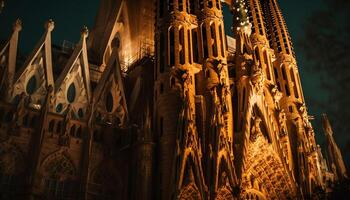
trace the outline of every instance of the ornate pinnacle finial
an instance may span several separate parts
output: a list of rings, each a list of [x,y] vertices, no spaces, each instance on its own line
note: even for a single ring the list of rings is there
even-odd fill
[[[5,6],[5,1],[4,0],[0,0],[0,14]]]
[[[233,20],[233,31],[235,32],[243,29],[244,30],[249,31],[251,27],[251,25],[249,21],[248,13],[248,9],[247,11],[245,0],[234,0],[232,10],[234,19]]]
[[[46,22],[45,27],[47,30],[47,31],[51,32],[54,28],[54,21],[51,19],[50,19]]]
[[[330,123],[328,118],[326,114],[322,114],[322,120],[323,128],[326,134],[331,135],[333,134],[333,131]]]
[[[81,31],[81,37],[83,38],[87,38],[89,34],[89,31],[87,27],[85,26],[84,25]]]
[[[17,19],[13,25],[13,31],[18,32],[22,30],[22,21],[19,19]]]

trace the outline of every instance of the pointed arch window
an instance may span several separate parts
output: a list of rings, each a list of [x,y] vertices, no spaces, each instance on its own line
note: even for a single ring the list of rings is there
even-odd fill
[[[47,164],[43,166],[44,174],[44,193],[47,199],[75,199],[75,192],[78,188],[77,187],[77,182],[72,179],[75,175],[75,170],[72,163],[68,159],[63,156],[57,156]]]
[[[69,103],[73,103],[75,101],[76,97],[76,88],[74,83],[71,83],[68,88],[67,91],[67,100]]]
[[[26,90],[27,94],[31,95],[35,93],[34,92],[37,90],[37,80],[35,75],[32,75],[30,79],[28,81],[26,86]]]

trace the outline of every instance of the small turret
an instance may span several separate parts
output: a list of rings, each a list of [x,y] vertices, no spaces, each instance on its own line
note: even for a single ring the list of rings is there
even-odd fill
[[[328,154],[329,167],[333,172],[336,176],[336,179],[341,180],[347,179],[349,177],[348,176],[344,161],[340,150],[334,139],[333,135],[333,131],[330,123],[328,118],[326,114],[322,114],[322,122],[324,131],[326,136],[327,144],[327,156]]]

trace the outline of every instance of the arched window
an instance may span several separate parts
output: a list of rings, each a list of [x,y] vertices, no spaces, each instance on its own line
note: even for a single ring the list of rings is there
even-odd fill
[[[197,28],[193,28],[195,29],[192,29],[192,42],[193,56],[193,60],[195,63],[199,63],[199,52],[198,41]]]
[[[174,49],[175,40],[174,27],[171,27],[169,31],[169,44],[170,42],[169,48],[170,64],[169,62],[170,66],[171,67],[175,65],[175,47]]]
[[[213,8],[213,2],[212,1],[214,0],[207,0],[208,2],[208,6],[209,8]]]
[[[180,64],[183,65],[185,64],[185,34],[184,27],[181,27],[179,31],[179,40],[180,44],[179,51],[180,60]]]
[[[56,106],[56,111],[57,113],[61,113],[63,109],[63,105],[64,104],[60,103]]]
[[[207,32],[205,23],[204,22],[201,26],[203,27],[201,27],[203,46],[203,53],[204,59],[208,58],[208,45]]]
[[[74,166],[70,160],[63,155],[59,154],[55,154],[47,159],[44,163],[41,170],[43,174],[44,188],[43,187],[44,194],[47,199],[74,199],[76,196],[76,192],[78,188],[77,182],[74,180],[76,172]]]
[[[216,0],[216,8],[220,10],[221,9],[220,4],[220,0]]]
[[[70,129],[70,135],[73,137],[75,137],[76,127],[74,124]]]
[[[30,79],[28,81],[26,86],[26,90],[27,94],[31,95],[35,93],[34,92],[37,90],[37,80],[35,75],[32,75]]]
[[[75,101],[76,95],[76,88],[74,83],[71,83],[68,88],[67,91],[67,100],[69,103],[73,103]]]
[[[210,27],[211,32],[212,46],[212,52],[214,57],[217,57],[218,55],[217,40],[216,34],[216,30],[215,23],[212,23]]]
[[[187,32],[188,43],[187,43],[188,45],[188,49],[187,47],[188,51],[188,59],[190,64],[194,63],[193,62],[192,53],[192,48],[191,44],[192,46],[191,37],[191,32],[189,29]]]

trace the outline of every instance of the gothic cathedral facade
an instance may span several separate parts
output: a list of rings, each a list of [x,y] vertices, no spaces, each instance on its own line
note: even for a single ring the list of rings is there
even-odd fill
[[[42,37],[29,55],[25,58],[18,53],[18,43],[22,25],[20,19],[14,23],[12,36],[0,46],[0,199],[87,199],[191,199],[195,200],[258,199],[318,199],[316,194],[329,192],[333,184],[348,178],[347,171],[340,151],[333,137],[333,131],[326,115],[322,116],[327,143],[325,159],[315,139],[315,133],[306,107],[293,46],[277,0],[137,0],[102,0],[95,24],[90,34],[86,27],[82,28],[80,40],[75,44],[67,42],[60,46],[51,44],[51,35],[55,26],[53,19],[47,21]],[[230,7],[233,20],[231,34],[225,31],[223,5]]]

